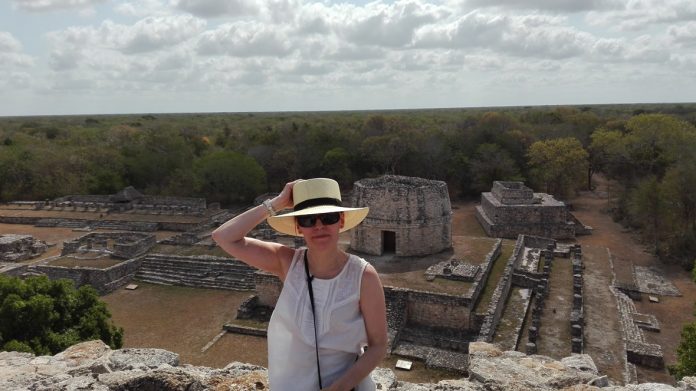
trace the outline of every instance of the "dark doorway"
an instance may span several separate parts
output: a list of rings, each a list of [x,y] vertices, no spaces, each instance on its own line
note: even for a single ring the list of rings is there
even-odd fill
[[[383,253],[391,253],[391,254],[395,253],[396,245],[396,237],[395,232],[391,231],[382,231],[382,235]]]

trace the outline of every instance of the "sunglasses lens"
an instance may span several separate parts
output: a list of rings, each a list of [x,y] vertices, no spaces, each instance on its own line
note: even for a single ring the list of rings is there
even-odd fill
[[[315,215],[310,215],[296,216],[296,220],[299,226],[306,228],[315,226],[317,219],[321,220],[323,225],[332,225],[337,223],[340,219],[340,213],[334,212],[335,213],[330,213]]]
[[[337,212],[333,212],[335,213],[331,213],[323,214],[319,215],[320,221],[321,219],[323,225],[331,225],[337,223],[340,219],[340,214]]]
[[[317,219],[316,215],[306,215],[302,216],[297,216],[296,219],[298,223],[298,225],[305,228],[312,227],[315,225]]]

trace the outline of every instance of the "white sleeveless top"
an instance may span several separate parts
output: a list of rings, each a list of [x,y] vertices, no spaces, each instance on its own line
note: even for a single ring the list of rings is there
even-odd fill
[[[304,254],[306,249],[296,249],[282,289],[268,326],[268,372],[271,391],[308,391],[319,390],[315,346],[314,323],[309,297],[304,264]],[[363,271],[367,265],[366,260],[350,254],[348,260],[339,274],[331,279],[314,278],[312,282],[315,304],[319,357],[323,387],[327,387],[337,380],[356,360],[363,347],[367,345],[367,336],[363,317],[359,309],[360,291]],[[376,386],[368,374],[355,389],[361,391],[374,391]]]

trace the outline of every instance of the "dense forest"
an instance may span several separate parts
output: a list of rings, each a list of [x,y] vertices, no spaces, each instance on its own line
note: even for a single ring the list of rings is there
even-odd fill
[[[337,179],[347,190],[356,179],[387,174],[416,176],[446,181],[453,197],[473,197],[490,188],[493,180],[523,180],[537,191],[548,192],[561,199],[570,199],[576,191],[591,187],[593,175],[600,172],[616,183],[613,216],[624,224],[639,231],[661,259],[692,264],[696,240],[696,104],[667,104],[663,105],[598,105],[571,107],[536,107],[340,112],[167,114],[0,118],[0,201],[50,199],[67,194],[111,194],[130,184],[147,194],[197,196],[226,205],[247,203],[260,193],[279,190],[288,179],[325,176]]]

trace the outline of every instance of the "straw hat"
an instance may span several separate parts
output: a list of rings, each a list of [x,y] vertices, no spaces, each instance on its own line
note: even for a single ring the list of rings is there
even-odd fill
[[[288,235],[297,236],[302,236],[296,229],[295,216],[308,215],[336,212],[344,212],[344,225],[339,232],[343,232],[352,228],[359,224],[367,215],[369,211],[368,207],[358,208],[350,208],[341,206],[342,202],[339,186],[337,182],[331,179],[325,178],[313,178],[315,179],[302,180],[295,183],[293,187],[293,200],[295,204],[292,212],[280,215],[268,217],[267,221],[271,227],[280,232]]]

